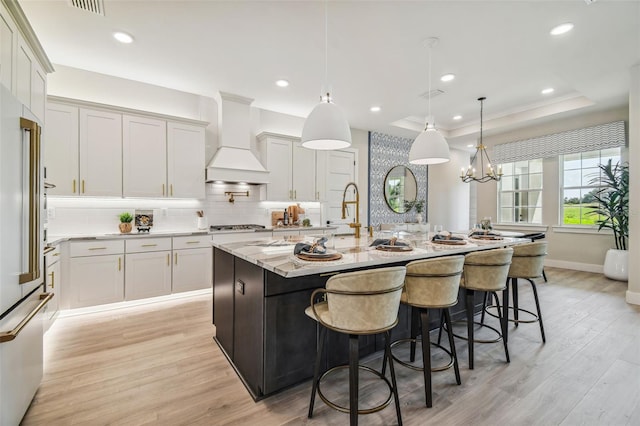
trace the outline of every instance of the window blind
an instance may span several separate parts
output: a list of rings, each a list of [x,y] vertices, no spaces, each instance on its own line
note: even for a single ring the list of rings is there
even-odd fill
[[[624,121],[615,122],[538,137],[495,145],[491,156],[494,164],[500,164],[524,160],[553,157],[565,154],[592,151],[609,148],[625,146],[626,142],[625,125]]]

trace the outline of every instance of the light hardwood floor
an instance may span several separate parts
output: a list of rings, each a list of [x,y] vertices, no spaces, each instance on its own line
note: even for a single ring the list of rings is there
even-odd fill
[[[45,337],[45,375],[41,387],[23,421],[24,425],[318,425],[348,424],[348,415],[328,409],[318,397],[313,420],[306,417],[310,387],[309,381],[257,403],[253,401],[213,340],[214,327],[211,323],[211,295],[103,313],[64,318],[57,321]],[[475,370],[468,370],[466,342],[458,340],[457,347],[461,365],[462,386],[456,386],[452,370],[433,374],[434,407],[424,408],[424,389],[421,373],[396,365],[403,421],[407,425],[447,424],[458,425],[556,425],[640,425],[640,307],[624,303],[625,283],[611,281],[598,274],[547,268],[549,283],[537,280],[547,335],[547,344],[542,344],[537,324],[524,324],[510,330],[511,364],[505,364],[502,344],[476,345]],[[395,411],[392,405],[379,413],[359,417],[362,425],[396,424]],[[384,388],[362,377],[361,398],[370,402],[384,397]],[[334,397],[348,394],[346,380],[341,383],[335,378],[323,386]],[[520,304],[533,309],[532,296],[527,285],[520,285]],[[369,365],[380,367],[380,357],[368,358]]]

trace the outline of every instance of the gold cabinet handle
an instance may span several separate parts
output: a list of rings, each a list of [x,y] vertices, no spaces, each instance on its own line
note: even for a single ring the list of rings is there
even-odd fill
[[[187,241],[186,244],[197,244],[200,242],[198,241]]]
[[[58,251],[57,253],[55,253],[51,256],[60,256],[60,254]]]
[[[170,196],[173,196],[173,186],[174,185],[170,184]]]
[[[50,284],[51,289],[54,289],[55,281],[55,275],[53,271],[48,275],[51,277],[51,286]]]
[[[118,261],[118,271],[121,271],[121,259],[119,256]]]
[[[165,196],[165,185],[163,182],[162,187],[162,196]]]
[[[75,195],[76,191],[76,179],[73,179],[72,188],[72,193],[74,193]]]
[[[85,181],[83,178],[82,183],[82,192],[84,195],[85,191]]]
[[[106,247],[91,247],[87,250],[93,251],[94,250],[104,250],[108,248]]]
[[[294,190],[294,197],[292,198],[297,199],[297,190]]]
[[[170,254],[167,253],[167,266],[170,266]]]
[[[158,245],[156,244],[143,244],[142,247],[155,247]]]
[[[178,263],[178,253],[175,253],[174,256],[174,264],[177,265]]]

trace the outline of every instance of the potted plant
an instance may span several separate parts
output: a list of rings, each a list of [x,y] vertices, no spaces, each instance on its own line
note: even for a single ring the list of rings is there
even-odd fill
[[[425,201],[423,200],[416,200],[414,204],[416,212],[416,219],[418,223],[422,223],[423,219],[422,214],[422,212],[424,208]]]
[[[119,227],[121,233],[127,233],[131,232],[132,228],[132,226],[133,216],[128,212],[124,212],[119,215],[120,222]]]
[[[593,178],[589,183],[598,185],[599,189],[594,194],[594,198],[597,203],[588,214],[597,216],[596,224],[598,225],[598,230],[611,229],[613,233],[616,248],[607,250],[603,271],[605,276],[612,279],[624,281],[628,281],[628,258],[627,245],[629,233],[628,229],[629,219],[628,207],[629,203],[629,169],[627,164],[616,163],[614,166],[610,160],[605,164],[599,164],[600,171],[599,176]]]

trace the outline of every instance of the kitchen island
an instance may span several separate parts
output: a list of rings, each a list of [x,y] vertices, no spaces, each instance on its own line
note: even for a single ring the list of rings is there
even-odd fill
[[[381,267],[403,265],[414,260],[452,255],[507,246],[530,241],[525,239],[507,238],[497,241],[471,241],[459,246],[437,245],[419,237],[413,241],[414,249],[408,252],[386,252],[370,247],[371,238],[342,237],[334,240],[335,250],[342,254],[341,260],[322,262],[301,261],[293,255],[294,242],[266,239],[229,243],[214,243],[213,321],[216,327],[216,341],[255,400],[260,399],[312,377],[317,337],[317,323],[306,316],[304,310],[310,303],[310,296],[314,289],[324,286],[329,277],[338,273]],[[324,365],[328,367],[343,364],[348,359],[346,336],[328,332]],[[410,310],[401,305],[398,325],[392,332],[394,338],[409,337]],[[378,335],[360,338],[360,353],[366,355],[382,349],[382,340]],[[452,309],[452,315],[462,316],[464,308],[462,303]]]

